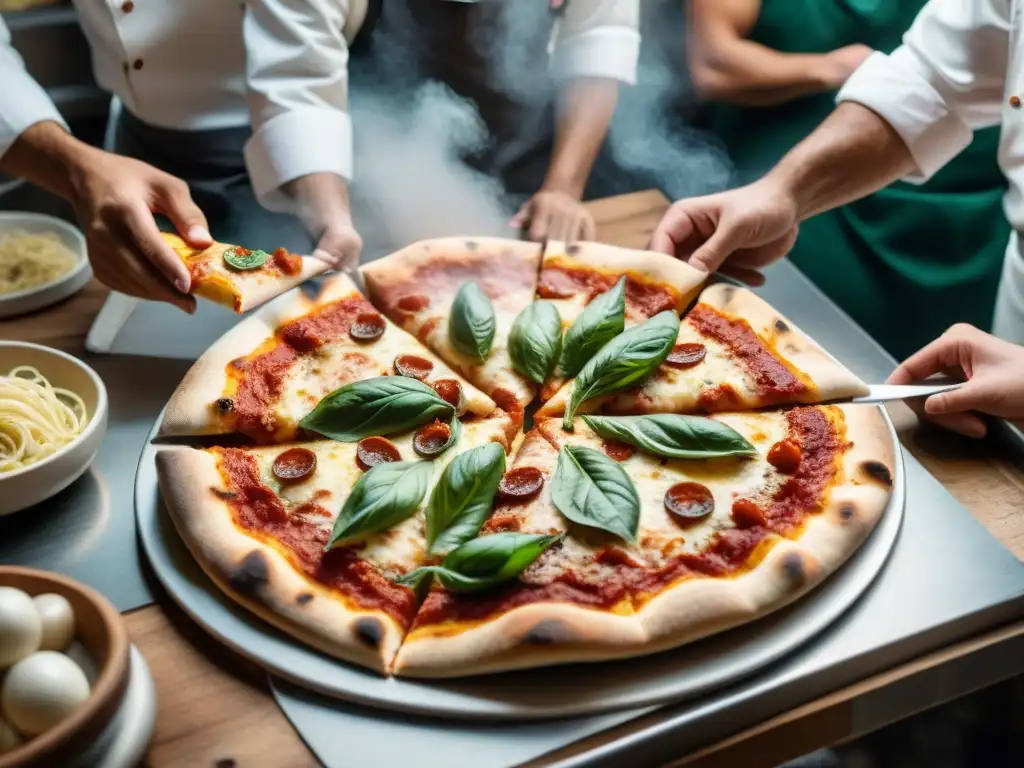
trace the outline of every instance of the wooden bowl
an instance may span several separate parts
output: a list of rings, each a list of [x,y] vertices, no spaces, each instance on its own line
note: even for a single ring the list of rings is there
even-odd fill
[[[61,575],[40,570],[10,566],[0,566],[0,585],[18,588],[32,596],[44,593],[58,593],[69,601],[74,611],[76,623],[75,638],[88,652],[96,664],[98,673],[89,696],[84,703],[63,721],[15,749],[0,756],[0,768],[40,768],[67,764],[97,739],[116,713],[124,697],[129,680],[129,643],[127,631],[120,615],[113,605],[96,591]]]
[[[0,341],[0,373],[7,374],[12,368],[22,365],[34,366],[53,386],[69,389],[79,395],[84,402],[90,420],[81,434],[70,443],[52,455],[26,467],[6,472],[0,472],[0,516],[17,512],[39,503],[61,491],[77,479],[88,469],[98,452],[106,431],[108,415],[108,397],[103,381],[95,371],[85,363],[72,355],[44,346],[26,342]]]

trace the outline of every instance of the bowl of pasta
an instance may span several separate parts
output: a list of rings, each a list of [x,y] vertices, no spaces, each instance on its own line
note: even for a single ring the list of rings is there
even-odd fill
[[[0,515],[14,513],[41,502],[66,488],[86,471],[96,456],[106,430],[108,411],[107,391],[99,375],[81,360],[58,350],[26,342],[0,341]]]
[[[22,212],[0,212],[0,318],[16,316],[40,309],[67,298],[82,288],[90,279],[91,273],[84,236],[76,227],[58,218],[42,214]]]

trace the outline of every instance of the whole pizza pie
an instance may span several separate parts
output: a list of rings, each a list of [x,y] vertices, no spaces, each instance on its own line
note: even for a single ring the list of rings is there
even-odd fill
[[[842,403],[867,391],[863,383],[754,293],[727,285],[702,286],[707,276],[668,256],[589,243],[533,245],[515,241],[452,238],[421,242],[362,268],[365,291],[341,274],[283,296],[237,325],[197,361],[169,402],[159,435],[172,441],[157,452],[158,477],[167,509],[193,556],[221,590],[257,615],[323,653],[391,675],[446,677],[641,655],[669,649],[761,617],[804,595],[842,565],[879,521],[892,491],[894,455],[889,432],[878,407]]]

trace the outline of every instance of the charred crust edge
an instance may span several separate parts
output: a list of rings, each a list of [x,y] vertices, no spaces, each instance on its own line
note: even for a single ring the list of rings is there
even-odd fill
[[[774,326],[778,333],[786,333],[790,331],[790,329],[787,323],[783,319],[779,318],[780,319],[776,319]]]
[[[467,250],[472,252],[477,250],[479,246],[477,242],[473,240],[465,240],[465,246]]]
[[[882,462],[875,460],[867,460],[862,463],[861,467],[863,471],[867,476],[889,489],[893,488],[893,478],[890,469]]]
[[[269,580],[269,566],[264,554],[257,550],[252,550],[242,559],[227,576],[227,580],[231,587],[240,593],[247,596],[255,596]]]
[[[566,246],[566,253],[570,255],[574,255],[578,254],[582,250],[581,246],[577,243],[573,243]]]
[[[781,563],[783,570],[788,578],[794,585],[801,586],[807,582],[809,575],[804,558],[798,552],[790,552],[784,556]]]
[[[856,516],[856,508],[854,504],[849,502],[845,502],[839,507],[838,514],[842,521],[847,522],[851,521]]]
[[[296,603],[301,606],[309,603],[314,599],[314,595],[309,592],[300,592],[296,597]]]
[[[568,644],[578,639],[577,634],[572,626],[559,619],[543,619],[529,629],[523,637],[524,644],[547,646]]]
[[[374,617],[368,617],[364,616],[357,619],[354,625],[353,630],[356,637],[361,643],[372,648],[379,648],[384,638],[384,628],[380,620]]]
[[[220,499],[226,501],[230,501],[236,499],[238,495],[237,493],[230,491],[226,491],[215,487],[211,487],[212,493]]]

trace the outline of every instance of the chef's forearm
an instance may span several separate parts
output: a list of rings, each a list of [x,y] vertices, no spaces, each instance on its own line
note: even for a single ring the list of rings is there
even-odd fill
[[[330,172],[319,172],[302,176],[287,183],[282,187],[285,194],[293,200],[296,211],[306,227],[314,236],[318,236],[330,223],[351,222],[349,194],[346,180],[337,174]]]
[[[87,158],[100,152],[70,135],[62,125],[53,121],[41,121],[25,129],[0,158],[0,172],[24,179],[65,199],[72,193],[76,178]]]
[[[789,152],[768,175],[767,179],[795,201],[799,219],[803,220],[870,194],[914,171],[916,166],[908,148],[893,128],[874,112],[856,103],[843,103],[806,139]]]
[[[604,141],[617,103],[619,83],[613,80],[600,78],[574,78],[562,85],[559,92],[553,155],[544,184],[545,189],[558,190],[581,200],[591,170]]]

